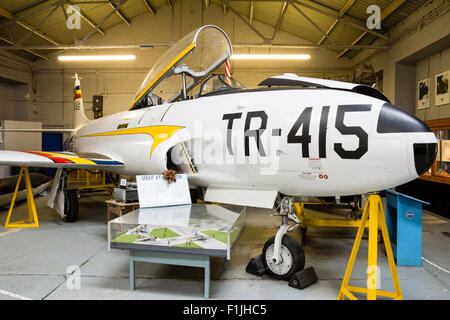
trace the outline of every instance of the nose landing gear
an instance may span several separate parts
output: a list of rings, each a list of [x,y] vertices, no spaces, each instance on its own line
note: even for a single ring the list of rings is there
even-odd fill
[[[301,225],[301,220],[297,217],[293,208],[294,200],[292,197],[284,197],[281,201],[279,208],[275,211],[274,215],[278,215],[282,217],[282,222],[276,235],[270,238],[265,244],[263,248],[262,257],[263,263],[268,273],[274,277],[281,280],[289,280],[292,274],[303,269],[305,264],[305,257],[304,252],[298,241],[285,234],[295,229]],[[289,220],[295,221],[295,225],[291,226]]]

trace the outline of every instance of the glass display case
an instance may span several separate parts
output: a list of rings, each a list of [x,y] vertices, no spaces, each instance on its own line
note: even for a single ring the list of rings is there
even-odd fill
[[[438,143],[438,153],[435,162],[428,172],[424,174],[420,177],[421,179],[436,182],[450,184],[450,118],[438,120],[426,121],[426,124],[432,129],[436,136]]]
[[[232,251],[245,226],[246,216],[245,207],[232,205],[192,204],[149,208],[141,208],[108,222],[108,239],[110,248],[125,249],[131,250],[135,249],[142,250],[200,254],[211,256],[225,257],[229,260]]]

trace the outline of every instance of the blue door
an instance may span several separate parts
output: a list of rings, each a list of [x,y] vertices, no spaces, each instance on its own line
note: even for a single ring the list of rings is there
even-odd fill
[[[61,152],[63,149],[63,134],[61,133],[55,133],[43,132],[42,135],[42,151],[48,151]],[[56,173],[56,169],[52,168],[47,168],[45,173],[47,176],[54,177],[55,173]]]

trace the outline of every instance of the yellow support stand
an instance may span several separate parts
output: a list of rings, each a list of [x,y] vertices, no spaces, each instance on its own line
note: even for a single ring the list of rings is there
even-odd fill
[[[5,224],[5,228],[11,228],[34,227],[39,227],[39,224],[32,188],[29,172],[27,167],[22,167],[20,171],[18,179],[12,199],[11,203]],[[19,189],[22,176],[23,172],[25,175],[25,182],[27,195],[28,211],[29,216],[28,219],[14,222],[10,223],[10,220],[14,206],[15,202]]]
[[[302,227],[314,226],[317,227],[350,227],[357,228],[361,225],[361,220],[355,220],[333,219],[327,219],[309,218],[306,214],[304,208],[304,204],[318,204],[316,203],[304,203],[294,202],[294,209],[298,218],[302,221]],[[367,223],[364,227],[368,227]]]
[[[383,296],[392,298],[396,300],[403,300],[397,272],[385,219],[381,201],[379,195],[369,195],[361,220],[361,224],[358,230],[348,265],[346,270],[341,288],[337,300],[344,300],[345,296],[352,300],[358,300],[351,292],[363,293],[366,294],[368,300],[376,300],[377,296]],[[367,220],[369,224],[368,270],[367,288],[353,287],[348,285],[353,267],[359,248]],[[394,286],[396,292],[390,292],[377,290],[377,258],[378,236],[378,230],[379,224],[381,228]]]
[[[90,173],[89,170],[83,169],[79,169],[67,176],[67,184],[71,186],[71,188],[81,191],[92,189],[99,189],[110,190],[114,188],[116,185],[111,183],[107,184],[106,181],[106,171],[95,170],[94,169],[95,173]]]

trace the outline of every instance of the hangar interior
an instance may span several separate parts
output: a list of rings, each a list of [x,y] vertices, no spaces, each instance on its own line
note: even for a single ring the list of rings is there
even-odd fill
[[[439,103],[434,95],[437,76],[447,72],[447,100],[450,63],[450,2],[446,0],[372,0],[300,0],[296,1],[192,0],[29,0],[6,0],[0,5],[0,126],[53,129],[51,133],[19,132],[1,132],[1,150],[59,151],[70,133],[63,131],[74,127],[73,99],[74,73],[79,75],[86,117],[95,119],[94,99],[101,95],[102,103],[99,116],[106,116],[128,110],[144,78],[160,56],[185,35],[203,25],[216,25],[225,31],[231,41],[234,54],[308,54],[308,60],[231,60],[231,75],[248,88],[253,88],[268,77],[289,73],[301,76],[362,84],[375,87],[394,104],[425,122],[436,132],[442,132],[442,139],[450,140],[450,102]],[[108,250],[106,204],[111,195],[104,192],[81,192],[77,222],[69,223],[61,220],[60,216],[46,205],[49,192],[35,198],[40,228],[3,228],[8,212],[8,202],[0,210],[0,299],[202,299],[203,271],[193,267],[140,263],[136,264],[136,290],[130,292],[128,252],[119,250]],[[306,266],[314,266],[319,281],[304,290],[297,290],[272,277],[251,275],[244,270],[250,259],[260,254],[265,241],[276,234],[280,220],[267,209],[247,207],[247,224],[225,271],[222,259],[211,257],[211,299],[336,299],[356,235],[356,228],[308,227],[307,237],[301,241],[306,257]],[[420,267],[396,266],[404,299],[450,299],[449,219],[450,163],[442,159],[424,176],[400,186],[396,190],[431,204],[424,206],[422,225],[422,263]],[[135,59],[128,61],[59,61],[61,55],[134,55]],[[366,279],[366,255],[358,254],[352,276],[353,283],[364,286]],[[382,287],[392,288],[388,262],[380,247],[378,255]],[[367,8],[375,4],[380,10],[380,28],[368,29],[366,23],[369,15]],[[345,209],[329,208],[325,210],[307,207],[308,214],[323,217],[346,214]],[[81,288],[74,290],[67,285],[71,266],[78,266],[81,276]],[[72,4],[80,8],[80,27],[71,29],[67,27],[73,13],[66,11]],[[428,78],[429,98],[425,107],[420,106],[418,84]],[[27,216],[27,201],[15,205],[14,215]],[[1,167],[1,178],[17,174],[20,167]],[[289,234],[300,241],[302,236],[298,229]],[[40,173],[55,175],[51,168]],[[363,240],[360,250],[367,250],[368,246]],[[219,73],[225,73],[225,66],[220,66]],[[440,157],[445,151],[441,145]]]

